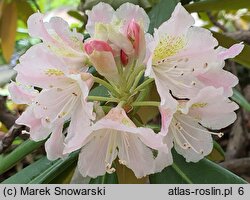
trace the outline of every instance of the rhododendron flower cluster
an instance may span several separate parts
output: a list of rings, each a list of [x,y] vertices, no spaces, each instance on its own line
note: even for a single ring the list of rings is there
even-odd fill
[[[49,22],[44,22],[42,13],[34,13],[28,20],[28,26],[29,34],[33,37],[40,38],[42,42],[33,46],[20,58],[20,63],[14,68],[17,72],[16,82],[12,82],[8,87],[13,101],[19,104],[28,104],[27,108],[15,123],[26,125],[29,129],[30,139],[37,141],[47,139],[45,146],[48,159],[53,160],[66,157],[72,152],[79,150],[78,169],[83,176],[95,177],[116,171],[114,161],[131,169],[138,178],[161,171],[173,163],[171,149],[173,148],[189,162],[196,162],[210,153],[213,147],[212,135],[223,136],[220,130],[234,122],[236,118],[235,110],[239,107],[228,98],[232,95],[232,89],[238,82],[237,77],[223,69],[225,59],[234,57],[242,51],[243,45],[238,43],[227,49],[218,46],[218,42],[207,29],[192,26],[195,19],[178,3],[170,19],[165,22],[151,35],[147,33],[150,21],[145,11],[137,5],[126,3],[115,10],[109,5],[104,3],[100,3],[87,12],[88,18],[85,31],[91,36],[84,40],[83,34],[72,31],[64,20],[58,17],[51,18]],[[157,106],[161,115],[161,127],[160,132],[156,132],[138,120],[138,107]],[[155,83],[161,102],[151,101],[145,101],[146,94],[144,89]],[[108,91],[106,97],[92,92],[101,87]]]

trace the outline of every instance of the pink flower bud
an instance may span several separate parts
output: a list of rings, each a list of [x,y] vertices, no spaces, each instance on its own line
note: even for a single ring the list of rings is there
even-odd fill
[[[120,52],[120,58],[123,65],[126,66],[128,63],[128,57],[126,53],[122,50]]]
[[[86,52],[88,55],[92,54],[94,50],[97,51],[104,51],[113,53],[111,46],[106,42],[98,40],[92,40],[84,44],[84,48]]]
[[[134,19],[129,23],[127,31],[127,35],[129,39],[132,43],[136,53],[136,54],[140,53],[138,51],[139,47],[140,33],[140,25],[134,21]]]

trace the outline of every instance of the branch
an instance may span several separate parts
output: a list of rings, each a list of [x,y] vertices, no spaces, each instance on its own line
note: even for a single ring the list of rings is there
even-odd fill
[[[235,32],[225,33],[225,35],[230,37],[234,39],[239,41],[243,41],[249,44],[250,44],[250,31],[237,31]]]
[[[15,138],[21,134],[23,130],[26,130],[26,126],[22,125],[20,125],[14,124],[10,129],[7,134],[6,133],[0,141],[0,154],[4,152],[4,151],[10,147]]]
[[[217,20],[215,16],[210,13],[212,12],[207,12],[207,15],[210,20],[214,26],[218,27],[219,28],[224,32],[228,32],[227,28],[219,22]]]

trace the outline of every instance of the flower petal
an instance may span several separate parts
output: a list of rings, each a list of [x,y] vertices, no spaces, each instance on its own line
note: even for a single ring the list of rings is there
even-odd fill
[[[110,157],[110,165],[117,156],[117,151],[116,149],[112,149],[112,154],[110,154],[110,152],[108,148],[109,146],[109,142],[112,136],[111,134],[107,133],[107,129],[96,131],[93,135],[89,140],[90,142],[87,143],[82,149],[79,155],[78,164],[78,168],[83,177],[88,176],[94,178],[98,176],[103,175],[106,173],[107,167],[108,167],[108,171],[112,169],[105,160],[108,153]]]
[[[232,45],[229,49],[223,49],[225,48],[220,49],[219,56],[220,59],[224,60],[229,58],[233,58],[239,54],[241,54],[239,53],[243,50],[244,46],[242,43],[240,43]]]
[[[174,139],[174,145],[177,152],[185,157],[187,162],[197,162],[207,155],[212,151],[213,145],[213,141],[211,136],[212,132],[207,131],[206,129],[199,125],[197,121],[195,121],[192,117],[185,115],[181,114],[177,114],[171,124],[168,134],[172,134]]]
[[[238,105],[227,98],[223,96],[223,89],[221,88],[217,89],[213,87],[207,87],[203,89],[202,89],[197,96],[191,99],[187,102],[186,109],[189,109],[188,115],[192,116],[193,117],[199,121],[202,125],[210,129],[217,130],[225,127],[233,123],[236,119],[236,115],[235,110],[238,109]]]
[[[46,49],[43,44],[38,44],[31,47],[20,59],[20,63],[14,68],[18,73],[15,81],[25,84],[44,88],[49,88],[56,85],[61,85],[65,82],[65,78],[64,73],[68,73],[65,65],[61,59],[54,55],[49,52]],[[34,65],[35,62],[35,67]]]
[[[30,131],[28,133],[30,134],[30,138],[35,141],[38,141],[46,139],[50,133],[50,130],[47,128],[43,126],[42,127],[41,119],[36,118],[34,115],[33,111],[33,107],[31,106],[29,106],[16,121],[16,124],[25,125],[30,128]]]
[[[117,18],[122,20],[123,22],[123,29],[126,30],[129,23],[133,20],[134,20],[141,25],[145,32],[148,30],[150,21],[148,16],[144,10],[144,9],[138,6],[128,2],[123,4],[116,10],[115,14]]]
[[[97,4],[97,5],[93,7],[91,11],[87,11],[86,13],[88,16],[88,21],[86,25],[86,29],[88,33],[92,36],[94,35],[95,28],[95,24],[100,23],[109,23],[112,21],[114,14],[115,11],[114,10],[110,5],[102,2],[101,2]]]
[[[190,27],[194,24],[194,20],[192,16],[187,12],[181,4],[182,3],[178,3],[169,20],[165,22],[159,27],[158,32],[160,37],[163,36],[168,35],[179,36],[185,33],[188,29]]]
[[[146,175],[154,173],[154,159],[152,151],[143,143],[141,142],[139,138],[133,135],[123,133],[119,138],[118,142],[118,146],[119,150],[118,156],[121,161],[121,163],[124,163],[128,168],[132,169],[136,177],[139,178],[146,176]]]
[[[26,86],[22,85],[18,85],[17,83],[13,82],[12,82],[8,85],[8,89],[10,93],[12,101],[13,101],[18,104],[31,104],[33,99],[37,96],[38,92],[38,91],[31,87]]]
[[[47,158],[50,160],[55,160],[63,157],[64,139],[65,138],[62,132],[63,128],[63,124],[62,124],[58,126],[53,130],[53,131],[50,137],[46,142],[45,145],[45,149],[47,154]]]
[[[69,153],[81,148],[86,142],[87,137],[91,134],[92,131],[90,125],[91,122],[89,117],[87,113],[86,115],[86,106],[84,106],[84,103],[80,103],[76,108],[73,114],[72,115],[70,124],[68,129],[68,133],[65,139],[65,146],[64,153]],[[93,103],[88,103],[86,104],[91,104],[92,109],[93,111]]]
[[[99,73],[110,81],[116,83],[120,82],[119,81],[119,76],[116,64],[112,53],[110,52],[104,52],[94,51],[89,57],[91,62],[98,72]]]

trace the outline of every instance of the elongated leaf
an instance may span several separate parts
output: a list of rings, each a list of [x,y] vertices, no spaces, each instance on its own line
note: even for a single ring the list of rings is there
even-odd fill
[[[21,160],[27,155],[42,145],[45,141],[36,142],[29,140],[27,140],[20,145],[14,150],[10,153],[5,156],[1,156],[0,159],[0,174],[4,173],[5,172],[9,169],[16,165],[17,162]]]
[[[176,5],[179,1],[180,0],[160,0],[160,2],[152,8],[153,9],[149,12],[150,22],[149,33],[153,33],[154,28],[158,28],[163,22],[169,19]]]
[[[54,182],[58,183],[59,177],[70,168],[73,169],[76,164],[77,159],[78,155],[78,152],[75,152],[65,159],[59,159],[55,161],[49,161],[45,156],[34,163],[28,166],[16,174],[2,182],[2,183],[9,184],[37,184]],[[57,179],[57,181],[53,180]]]
[[[231,184],[243,184],[247,182],[242,179],[231,172],[210,161],[206,159],[201,160],[197,163],[187,163],[183,157],[179,155],[173,150],[174,164],[166,168],[161,172],[150,176],[150,183],[158,184],[171,183],[171,184],[184,183],[207,184],[207,183],[212,184],[224,184],[222,183]]]
[[[1,183],[10,184],[24,184],[28,183],[41,174],[41,172],[45,171],[48,168],[52,166],[54,162],[49,161],[46,157],[44,157],[42,158],[30,165],[25,168],[16,174],[12,176]]]
[[[244,44],[244,48],[242,52],[237,56],[233,59],[236,62],[243,65],[244,66],[250,68],[250,46],[246,44]],[[239,43],[239,41],[237,41],[231,38],[220,33],[214,32],[213,31],[213,36],[217,39],[221,47],[222,46],[228,48],[234,44]]]
[[[250,112],[250,104],[245,98],[242,94],[235,89],[233,91],[233,96],[231,98],[236,102],[243,108],[247,111]]]
[[[0,32],[1,44],[3,55],[6,61],[9,62],[12,55],[14,51],[15,42],[15,38],[17,25],[17,7],[15,2],[13,1],[10,3],[4,3],[3,7],[1,20],[0,27]]]
[[[205,0],[203,1],[202,1],[186,5],[185,8],[190,12],[197,12],[210,11],[217,10],[215,11],[226,10],[237,10],[243,8],[250,8],[250,4],[248,0]]]
[[[44,171],[38,176],[28,183],[33,184],[49,183],[52,181],[69,168],[75,168],[73,167],[77,164],[73,164],[77,162],[78,155],[79,153],[78,151],[71,154],[71,155],[64,159],[60,159],[55,162],[52,166],[48,168]]]

